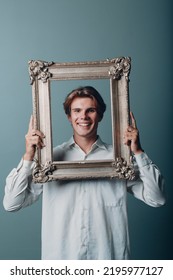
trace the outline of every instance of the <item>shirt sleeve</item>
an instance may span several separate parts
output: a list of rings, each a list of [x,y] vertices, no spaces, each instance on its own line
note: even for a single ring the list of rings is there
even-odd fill
[[[37,201],[39,197],[42,192],[42,185],[40,184],[36,184],[32,183],[32,174],[33,164],[35,164],[31,161],[26,161],[22,159],[19,164],[17,168],[14,168],[6,178],[5,193],[3,201],[3,203],[5,210],[10,211],[16,211],[20,209],[30,205]]]
[[[127,184],[127,190],[137,198],[141,200],[147,204],[154,207],[158,207],[163,205],[165,204],[164,185],[164,179],[158,168],[145,153],[140,153],[142,154],[135,155],[134,158],[134,166],[136,173],[136,179],[133,181],[128,181]]]

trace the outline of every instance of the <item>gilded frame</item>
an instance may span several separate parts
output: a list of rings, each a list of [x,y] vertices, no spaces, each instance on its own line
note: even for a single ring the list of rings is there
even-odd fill
[[[36,183],[43,183],[54,180],[69,180],[103,178],[116,178],[132,180],[134,177],[134,171],[131,159],[129,148],[123,144],[123,134],[129,123],[129,77],[131,66],[131,59],[128,57],[117,57],[119,58],[109,59],[101,61],[95,61],[62,63],[48,62],[37,60],[33,60],[29,61],[29,72],[32,88],[33,110],[33,114],[35,117],[35,129],[38,129],[45,134],[45,147],[41,149],[36,149],[35,164],[33,172],[33,181]],[[112,129],[113,159],[109,160],[85,161],[70,161],[54,162],[53,159],[52,133],[51,112],[51,101],[50,84],[52,80],[60,81],[61,80],[86,80],[100,79],[109,79],[110,83],[111,109]]]

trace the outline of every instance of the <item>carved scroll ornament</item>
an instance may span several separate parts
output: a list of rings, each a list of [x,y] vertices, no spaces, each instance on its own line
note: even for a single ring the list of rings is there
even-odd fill
[[[48,81],[47,80],[53,75],[49,72],[49,68],[47,68],[55,63],[53,62],[38,61],[32,60],[28,62],[29,64],[29,72],[31,84],[32,85],[36,78],[37,76],[38,80],[42,80],[43,83]]]
[[[33,175],[33,182],[36,183],[44,183],[48,181],[50,181],[50,175],[52,175],[54,170],[54,166],[50,163],[52,162],[46,162],[44,166],[40,166],[37,161],[36,159],[36,165],[33,170],[32,177]]]
[[[121,58],[116,58],[111,60],[107,60],[114,63],[115,64],[111,66],[109,70],[109,75],[112,76],[113,79],[120,79],[123,74],[128,82],[129,78],[129,77],[131,65],[131,59],[128,57],[119,57]]]
[[[134,165],[129,165],[126,163],[128,162],[123,159],[124,158],[118,157],[113,165],[115,168],[115,170],[118,176],[116,176],[120,179],[133,180],[135,177],[135,172],[133,166]]]

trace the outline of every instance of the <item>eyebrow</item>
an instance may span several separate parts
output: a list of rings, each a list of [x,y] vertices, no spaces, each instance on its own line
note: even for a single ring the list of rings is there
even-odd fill
[[[73,107],[75,108],[71,108],[71,110],[82,109],[81,107]],[[90,107],[86,108],[86,110],[93,109],[97,109],[97,107]]]

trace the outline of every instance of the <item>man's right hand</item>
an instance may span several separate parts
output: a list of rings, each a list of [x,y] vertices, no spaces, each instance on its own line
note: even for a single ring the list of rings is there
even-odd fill
[[[26,141],[26,151],[23,158],[25,160],[32,161],[34,158],[35,153],[36,149],[36,147],[41,148],[45,146],[43,142],[43,138],[45,138],[44,134],[38,130],[35,130],[34,127],[34,118],[32,115],[30,119],[28,131],[25,137]]]

